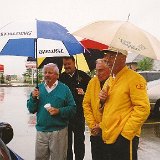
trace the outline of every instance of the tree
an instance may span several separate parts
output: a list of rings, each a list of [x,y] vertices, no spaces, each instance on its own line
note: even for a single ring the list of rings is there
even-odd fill
[[[153,64],[153,59],[147,57],[142,60],[138,62],[138,69],[142,71],[147,71],[152,70]]]
[[[4,82],[4,77],[3,72],[0,79],[1,82],[0,83],[3,84]]]

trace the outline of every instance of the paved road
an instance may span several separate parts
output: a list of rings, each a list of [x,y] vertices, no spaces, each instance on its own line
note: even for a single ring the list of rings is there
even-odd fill
[[[148,123],[150,124],[145,124],[142,129],[142,132],[139,145],[138,154],[139,159],[137,160],[160,160],[160,126],[159,122],[158,124]],[[90,144],[89,139],[89,134],[87,131],[86,136],[86,151],[85,160],[91,160]]]
[[[17,153],[21,156],[26,160],[34,160],[35,133],[36,133],[34,124],[35,122],[35,118],[33,115],[29,114],[26,105],[27,98],[32,88],[26,87],[0,87],[0,121],[8,122],[9,123],[13,126],[14,132],[14,136],[13,140],[7,145],[10,147]],[[160,124],[154,124],[150,123],[143,126],[138,153],[139,157],[139,160],[159,160],[160,154]],[[91,160],[90,144],[89,139],[89,134],[90,133],[86,132],[86,141],[85,139],[86,149],[85,160]]]

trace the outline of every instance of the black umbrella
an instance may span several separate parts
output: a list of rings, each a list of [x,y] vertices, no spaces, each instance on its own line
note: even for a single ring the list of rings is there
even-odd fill
[[[83,63],[86,63],[87,62],[88,67],[90,71],[94,70],[96,65],[95,61],[100,58],[103,58],[104,53],[102,51],[95,49],[89,49],[85,50],[85,53],[83,53],[84,59],[85,57],[86,62]],[[62,70],[63,62],[63,57],[46,57],[43,61],[39,66],[38,68],[43,68],[44,65],[48,63],[53,63],[57,64],[58,68],[59,66],[60,71]],[[79,64],[77,62],[77,68],[80,69],[78,68]],[[76,56],[75,58],[77,58]]]

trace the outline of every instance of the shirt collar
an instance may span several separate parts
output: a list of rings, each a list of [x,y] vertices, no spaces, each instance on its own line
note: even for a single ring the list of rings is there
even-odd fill
[[[71,77],[73,77],[73,76],[75,72],[71,74],[67,74]]]
[[[76,71],[76,69],[72,74],[67,74],[71,77],[73,77]]]
[[[51,87],[51,88],[55,88],[58,84],[58,80],[56,80],[56,81]],[[45,82],[44,86],[45,84],[45,87],[49,87],[48,86]]]

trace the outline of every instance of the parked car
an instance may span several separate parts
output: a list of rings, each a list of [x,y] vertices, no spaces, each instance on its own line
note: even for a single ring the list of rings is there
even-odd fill
[[[160,87],[160,79],[157,80],[151,81],[150,80],[147,84],[147,91],[150,101],[150,103],[155,104],[156,102],[160,97],[160,91],[159,93]]]
[[[156,118],[158,114],[159,115],[160,113],[157,112],[160,112],[160,105],[159,100],[160,102],[159,98],[160,100],[160,91],[159,93],[160,87],[160,79],[152,81],[151,81],[147,83],[147,92],[149,97],[151,108],[151,113],[150,117],[152,118]],[[158,115],[159,118],[160,120],[160,117]]]

